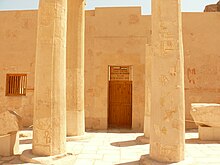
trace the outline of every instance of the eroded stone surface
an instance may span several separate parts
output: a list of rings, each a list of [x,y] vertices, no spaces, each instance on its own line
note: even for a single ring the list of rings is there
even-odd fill
[[[19,136],[18,132],[14,132],[9,134],[1,136],[0,137],[0,155],[5,156],[11,156],[19,153]]]
[[[61,154],[65,153],[66,135],[66,35],[67,13],[67,0],[53,0],[49,1],[43,0],[39,2],[38,19],[37,46],[36,50],[35,77],[35,103],[33,125],[33,153],[37,155],[42,155],[47,156]]]
[[[207,5],[204,10],[204,12],[217,12],[218,10],[218,5],[216,4],[210,4],[212,5]]]
[[[19,130],[19,120],[17,116],[16,116],[14,112],[6,111],[1,113],[0,114],[0,135],[4,135],[9,133],[14,132]]]
[[[144,122],[144,135],[146,138],[150,138],[150,119],[151,103],[151,91],[150,93],[151,85],[151,68],[152,56],[151,47],[148,43],[146,46],[146,54],[145,61],[146,59],[145,68],[145,105]]]
[[[191,104],[191,108],[192,107],[190,112],[197,126],[204,126],[216,127],[220,127],[220,104],[216,104],[202,103],[195,103]]]
[[[67,136],[79,136],[84,134],[85,132],[84,106],[84,47],[85,17],[85,13],[84,9],[85,5],[85,0],[76,0],[72,1],[68,0],[68,10],[67,15],[68,19],[67,24],[67,62],[66,66],[67,70],[67,123]]]
[[[220,1],[216,4],[211,4],[206,6],[204,10],[204,12],[220,12]]]
[[[198,128],[199,134],[199,138],[200,140],[215,141],[220,141],[220,127],[213,127],[199,126],[199,130]]]
[[[150,125],[151,129],[150,133],[150,157],[156,161],[167,162],[178,162],[184,159],[184,146],[185,142],[184,133],[185,110],[184,91],[184,58],[183,54],[182,31],[182,20],[180,8],[181,0],[152,0],[152,50],[151,89],[151,121]]]

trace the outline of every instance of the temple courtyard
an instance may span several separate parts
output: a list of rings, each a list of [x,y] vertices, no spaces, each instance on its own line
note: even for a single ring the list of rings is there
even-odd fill
[[[137,165],[141,163],[141,157],[143,158],[149,155],[149,149],[150,145],[143,139],[143,133],[135,133],[130,130],[118,129],[109,130],[91,131],[87,130],[86,136],[73,139],[67,137],[67,151],[66,158],[63,158],[62,161],[55,161],[60,158],[56,158],[50,159],[48,158],[42,158],[45,160],[45,164],[58,164],[69,165],[69,164],[80,165]],[[220,141],[202,141],[198,139],[198,133],[197,129],[190,129],[192,130],[187,130],[185,135],[186,141],[185,151],[186,157],[185,161],[172,164],[191,165],[220,165]],[[24,151],[27,152],[32,148],[32,130],[26,130],[20,131],[20,154]],[[20,155],[8,157],[0,157],[0,164],[32,164],[30,163],[25,163],[20,160]],[[166,165],[166,163],[155,163],[148,163],[146,164],[158,165]]]
[[[220,24],[220,1],[205,7],[204,13],[181,13],[181,0],[151,0],[152,15],[142,15],[140,7],[98,8],[94,10],[85,11],[86,0],[40,0],[38,11],[25,11],[1,12],[0,39],[0,101],[0,164],[20,164],[71,165],[120,165],[164,165],[168,164],[189,165],[220,165],[220,66],[219,46],[220,40],[219,34]]]

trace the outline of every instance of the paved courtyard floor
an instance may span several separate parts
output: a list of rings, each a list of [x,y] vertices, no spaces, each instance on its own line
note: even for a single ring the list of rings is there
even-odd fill
[[[135,133],[130,130],[105,130],[101,131],[87,131],[85,138],[74,139],[68,138],[67,141],[67,153],[75,157],[74,162],[66,164],[81,165],[136,165],[140,164],[140,159],[142,155],[149,156],[149,144],[141,142],[138,139],[143,136],[143,133]],[[186,161],[177,164],[194,165],[220,165],[220,141],[199,141],[198,136],[197,130],[188,130],[186,133],[186,145],[185,147]],[[32,130],[25,130],[20,132],[20,154],[24,151],[32,148]],[[20,159],[20,155],[8,157],[0,157],[0,164],[28,164],[21,161]],[[154,163],[150,165],[153,165],[158,163]],[[161,165],[166,165],[165,163]]]

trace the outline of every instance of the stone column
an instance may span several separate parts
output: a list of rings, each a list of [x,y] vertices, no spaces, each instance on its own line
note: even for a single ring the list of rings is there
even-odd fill
[[[150,152],[150,157],[158,161],[165,162],[177,162],[184,159],[184,148],[185,140],[184,136],[185,132],[185,114],[184,91],[184,58],[183,54],[182,31],[182,22],[181,15],[180,0],[152,0],[152,48],[153,52],[152,61],[152,76],[151,74],[152,82],[151,95],[152,99],[151,118]]]
[[[67,0],[41,0],[39,5],[38,18],[37,46],[36,51],[35,86],[35,100],[33,128],[33,154],[38,155],[46,156],[47,155],[55,155],[60,154],[65,152],[66,134],[66,38],[67,6]]]
[[[79,136],[84,134],[85,130],[84,107],[84,44],[85,18],[85,14],[84,8],[85,4],[84,0],[68,0],[68,9],[67,38],[67,136]]]
[[[144,135],[146,138],[150,138],[150,119],[151,103],[151,95],[150,91],[151,87],[151,55],[152,55],[151,51],[151,47],[148,43],[146,46],[146,56],[145,60],[146,58],[145,67],[145,107],[144,124]]]

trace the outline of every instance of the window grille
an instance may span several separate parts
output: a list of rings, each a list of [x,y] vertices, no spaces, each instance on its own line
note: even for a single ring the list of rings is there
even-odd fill
[[[7,74],[6,77],[6,96],[24,96],[26,95],[27,79],[27,74]]]

